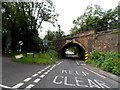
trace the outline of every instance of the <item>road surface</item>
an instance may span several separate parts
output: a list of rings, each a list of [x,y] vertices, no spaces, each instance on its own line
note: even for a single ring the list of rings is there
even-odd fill
[[[23,89],[30,88],[28,89],[39,88],[107,88],[111,90],[113,90],[116,88],[119,90],[118,87],[119,87],[118,82],[115,81],[102,75],[97,72],[95,72],[91,69],[84,67],[86,64],[82,61],[77,60],[63,59],[59,61],[55,64],[51,65],[42,65],[24,64],[20,64],[13,62],[10,61],[9,58],[5,57],[3,59],[3,76],[2,84],[0,84],[0,87],[5,88],[13,89],[11,88]]]

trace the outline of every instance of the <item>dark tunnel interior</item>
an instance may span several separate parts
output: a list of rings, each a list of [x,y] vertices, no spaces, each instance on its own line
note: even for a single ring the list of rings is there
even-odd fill
[[[75,59],[84,60],[85,56],[85,51],[83,47],[76,43],[71,42],[67,44],[61,49],[61,56],[62,58]],[[71,48],[72,47],[76,48],[76,51],[71,54],[66,53],[68,54],[65,53],[70,49],[68,48]]]

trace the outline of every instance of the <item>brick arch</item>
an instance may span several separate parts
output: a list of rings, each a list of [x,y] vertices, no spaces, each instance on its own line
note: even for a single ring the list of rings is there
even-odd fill
[[[86,48],[84,47],[85,46],[80,43],[74,40],[66,42],[63,46],[62,45],[60,52],[61,50],[61,57],[63,58],[67,58],[65,56],[65,52],[68,47],[73,46],[77,47],[80,55],[82,57],[79,57],[79,59],[84,60],[85,58]]]

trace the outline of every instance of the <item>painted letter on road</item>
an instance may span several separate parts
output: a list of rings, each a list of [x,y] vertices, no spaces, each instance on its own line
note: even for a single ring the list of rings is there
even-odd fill
[[[61,81],[57,81],[58,78],[63,78],[63,76],[56,76],[53,81],[53,83],[57,84],[61,84],[63,82]]]

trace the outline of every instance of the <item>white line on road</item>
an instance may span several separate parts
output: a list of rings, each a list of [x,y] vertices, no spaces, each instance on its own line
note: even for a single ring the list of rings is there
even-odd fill
[[[26,87],[26,88],[30,88],[34,87],[34,84],[31,84]]]
[[[42,72],[46,70],[44,69],[41,70]]]
[[[76,61],[77,65],[79,65],[78,61]]]
[[[12,87],[7,86],[0,84],[0,87],[5,88],[12,89]]]
[[[34,83],[38,83],[41,79],[37,78],[38,79],[34,80]]]
[[[64,61],[62,61],[57,64],[58,65],[59,65]]]
[[[33,78],[27,78],[23,81],[27,82]]]
[[[47,73],[51,72],[49,71],[51,70],[47,70]]]
[[[51,66],[50,65],[45,68],[46,69],[47,69]]]
[[[46,75],[41,75],[40,78],[42,78]]]
[[[99,76],[103,78],[107,78],[106,77],[95,72],[87,68],[82,67],[85,69]]]
[[[82,71],[83,75],[86,76],[87,76],[85,72]]]
[[[44,75],[47,75],[48,73],[49,72],[45,72]]]
[[[39,74],[43,72],[41,71],[40,71],[36,73],[38,73]]]
[[[39,74],[35,74],[33,75],[31,76],[34,77],[35,77]]]
[[[18,84],[12,87],[13,88],[17,88],[21,87],[24,83],[18,83]]]

